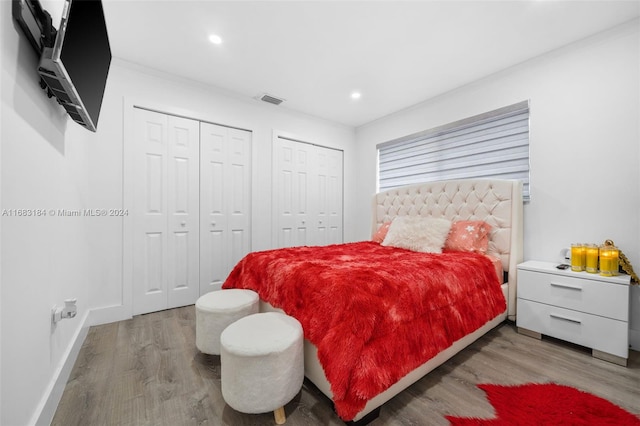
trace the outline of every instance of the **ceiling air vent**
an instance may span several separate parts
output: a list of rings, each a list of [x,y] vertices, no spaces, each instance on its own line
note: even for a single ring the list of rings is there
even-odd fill
[[[284,99],[277,98],[268,94],[264,94],[259,96],[259,99],[265,102],[277,105],[281,104],[284,100]]]

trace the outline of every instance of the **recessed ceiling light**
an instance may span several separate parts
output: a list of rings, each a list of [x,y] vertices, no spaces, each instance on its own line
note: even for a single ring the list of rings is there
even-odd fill
[[[221,37],[215,34],[211,34],[209,37],[209,41],[214,44],[221,44],[222,42],[222,41]]]
[[[351,98],[355,100],[356,99],[360,99],[361,97],[361,93],[357,92],[353,92],[352,94],[351,92]]]

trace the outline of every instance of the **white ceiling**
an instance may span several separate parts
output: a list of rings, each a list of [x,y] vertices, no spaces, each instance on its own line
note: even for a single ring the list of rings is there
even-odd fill
[[[122,59],[225,89],[250,99],[264,93],[286,99],[278,108],[288,108],[351,126],[362,125],[562,46],[636,18],[640,15],[640,1],[555,1],[551,0],[489,1],[257,1],[153,1],[103,0],[113,55]],[[222,45],[213,45],[207,39],[212,32],[223,38]],[[362,92],[362,98],[356,101],[349,98],[352,91]]]

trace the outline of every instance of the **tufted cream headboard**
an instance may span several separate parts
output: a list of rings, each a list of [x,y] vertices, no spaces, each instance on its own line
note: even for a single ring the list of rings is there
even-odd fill
[[[373,201],[373,218],[372,235],[382,223],[390,221],[396,216],[415,215],[448,219],[452,221],[461,220],[483,220],[492,226],[489,242],[489,253],[501,259],[504,270],[508,272],[508,315],[510,320],[515,320],[516,310],[516,265],[523,261],[523,210],[522,185],[520,181],[514,180],[484,179],[470,179],[433,182],[402,187],[375,194]]]

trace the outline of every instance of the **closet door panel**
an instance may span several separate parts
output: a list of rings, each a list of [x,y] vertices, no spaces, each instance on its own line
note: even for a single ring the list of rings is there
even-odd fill
[[[315,236],[315,243],[318,245],[325,245],[329,244],[330,240],[328,233],[328,204],[327,200],[328,194],[328,179],[327,150],[319,147],[315,147],[316,172],[315,175],[315,195],[316,205],[314,217],[312,220]]]
[[[343,242],[343,152],[336,150],[328,150],[327,157],[327,178],[325,205],[321,208],[326,212],[324,217],[320,219],[326,225],[327,233],[327,240],[326,244],[334,244]]]
[[[249,248],[248,241],[249,233],[244,230],[240,229],[235,229],[230,232],[231,239],[230,262],[228,272],[249,252]]]
[[[232,232],[236,233],[236,237],[242,234],[242,240],[238,242],[244,252],[243,256],[248,253],[249,237],[249,231],[251,219],[250,213],[251,209],[251,181],[250,167],[251,163],[251,135],[249,132],[236,129],[229,129],[229,156],[228,160],[230,181],[227,189],[228,203],[229,207],[228,212],[230,228]]]
[[[230,143],[229,152],[230,174],[232,178],[231,185],[231,191],[229,195],[229,222],[231,254],[228,272],[250,251],[251,201],[251,132],[234,129],[229,129],[229,139]]]
[[[165,235],[161,232],[146,232],[143,234],[144,240],[143,257],[140,266],[142,266],[141,283],[143,285],[142,294],[152,297],[162,294],[164,299],[165,281],[164,261],[165,243]]]
[[[225,229],[227,224],[226,209],[226,192],[228,167],[227,164],[227,138],[228,128],[201,122],[201,153],[200,157],[201,167],[201,180],[202,184],[201,193],[201,197],[203,201],[200,211],[206,214],[208,222],[208,228],[221,232]]]
[[[226,257],[226,253],[224,241],[224,235],[223,231],[207,230],[202,234],[201,245],[201,255],[200,269],[201,273],[200,294],[204,294],[210,291],[218,290],[228,275]]]
[[[145,156],[144,161],[144,165],[141,170],[144,174],[145,186],[139,188],[145,196],[142,200],[146,201],[146,214],[150,215],[155,214],[160,215],[164,213],[164,205],[165,199],[164,192],[165,158],[164,154],[150,151],[141,154]]]
[[[277,198],[276,215],[277,247],[286,247],[306,245],[313,243],[309,237],[309,213],[312,208],[312,200],[309,195],[311,188],[311,172],[312,164],[311,159],[313,146],[282,138],[277,138],[275,142],[274,151],[276,158],[276,175],[274,191]]]
[[[168,242],[169,290],[167,307],[170,308],[188,305],[195,302],[199,294],[199,144],[200,138],[198,121],[178,117],[168,116],[169,133],[168,144],[169,161],[168,174],[169,186],[168,190],[169,226],[170,237]]]
[[[198,293],[198,245],[199,213],[198,204],[199,182],[199,129],[196,121],[134,108],[134,129],[133,226],[133,314],[141,314],[194,303]]]
[[[301,143],[294,143],[294,152],[295,166],[294,183],[293,181],[295,198],[294,197],[296,236],[297,240],[295,245],[308,245],[313,243],[309,238],[309,231],[308,233],[310,212],[313,208],[313,201],[310,196],[312,182],[311,181],[313,164],[310,158],[313,154],[313,146]]]
[[[135,139],[134,156],[135,163],[133,181],[134,202],[132,211],[134,230],[132,238],[133,242],[133,315],[137,314],[167,309],[168,265],[165,260],[167,255],[167,198],[166,194],[167,182],[167,157],[168,121],[166,116],[144,110],[134,109],[134,135]]]
[[[169,280],[171,285],[169,293],[173,299],[178,298],[184,293],[189,291],[191,278],[189,272],[189,233],[185,232],[173,232],[170,236],[170,248],[171,246],[170,256],[172,259],[170,263]],[[174,300],[169,300],[167,306],[169,308],[174,307]],[[178,304],[177,306],[182,306]]]
[[[276,247],[290,247],[294,245],[296,240],[294,234],[296,213],[295,212],[295,194],[294,184],[295,168],[293,142],[278,138],[274,143],[275,175],[273,192],[274,196],[274,202],[276,206],[275,218],[276,230]]]
[[[201,168],[201,227],[203,235],[200,248],[200,294],[219,289],[235,264],[250,251],[251,193],[250,194],[251,132],[201,122],[201,152],[200,156]]]
[[[200,294],[219,289],[226,278],[229,259],[229,255],[224,243],[227,239],[226,190],[227,180],[227,162],[228,128],[207,123],[201,123],[200,159],[201,167],[201,200],[200,211],[202,240],[200,246]]]

